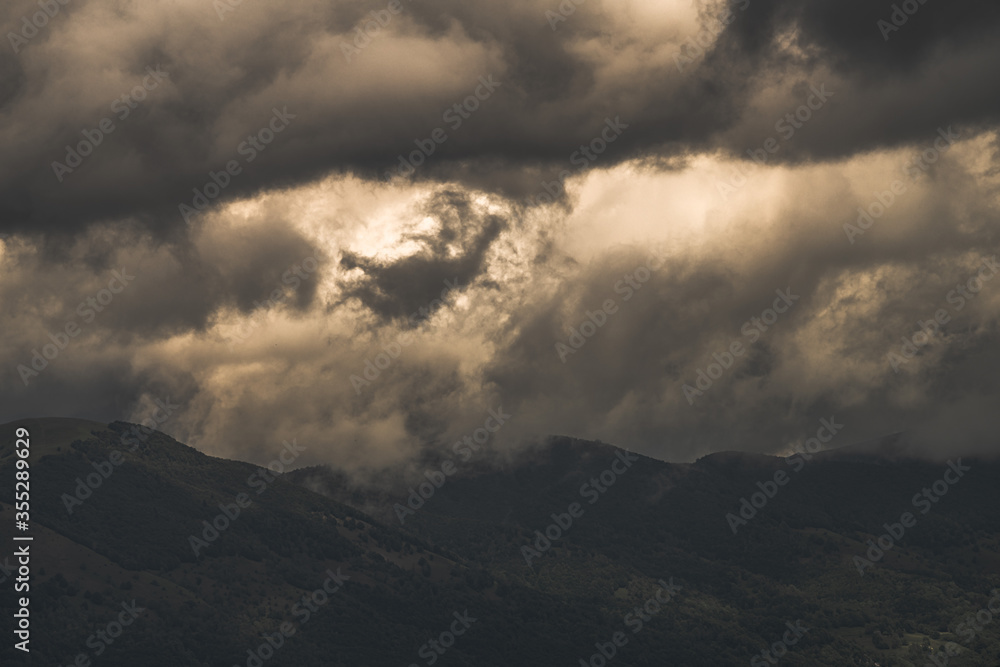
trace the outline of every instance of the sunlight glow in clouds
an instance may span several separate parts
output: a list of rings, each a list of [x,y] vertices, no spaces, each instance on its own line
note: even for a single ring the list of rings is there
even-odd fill
[[[470,192],[467,204],[482,215],[503,215],[511,226],[499,235],[481,272],[413,333],[414,340],[365,394],[356,395],[347,379],[397,337],[397,323],[377,319],[360,303],[342,300],[346,284],[367,270],[340,268],[338,259],[345,250],[390,266],[412,260],[426,251],[424,238],[452,234],[437,261],[453,261],[465,252],[474,229],[460,229],[467,220],[425,211],[435,190],[425,185],[372,185],[351,177],[330,177],[300,188],[262,194],[250,202],[235,202],[206,220],[199,242],[208,250],[225,229],[272,229],[300,236],[330,258],[315,275],[318,288],[311,306],[300,313],[286,303],[262,312],[220,307],[207,330],[141,344],[132,361],[137,371],[163,377],[169,385],[186,376],[193,393],[173,428],[198,446],[218,454],[232,454],[233,432],[277,433],[303,421],[303,412],[328,416],[308,428],[331,449],[320,455],[343,461],[387,462],[474,423],[485,396],[498,395],[520,411],[505,446],[552,431],[604,437],[646,447],[665,458],[694,457],[716,447],[709,441],[646,439],[642,432],[671,432],[700,420],[680,397],[677,387],[711,352],[713,344],[736,337],[745,307],[758,313],[775,287],[789,284],[812,300],[763,339],[772,359],[768,383],[753,390],[757,377],[740,373],[716,392],[728,411],[734,406],[723,397],[733,392],[748,409],[762,400],[775,400],[788,386],[797,401],[861,411],[878,391],[898,410],[929,405],[912,386],[889,389],[894,380],[883,358],[897,332],[858,329],[858,324],[888,317],[924,277],[887,257],[862,267],[841,228],[876,182],[912,156],[910,149],[861,156],[841,165],[757,168],[737,194],[723,202],[715,183],[743,165],[708,153],[690,160],[685,168],[658,173],[634,162],[572,178],[566,185],[575,206],[567,213],[554,206],[520,212],[498,197]],[[612,295],[617,278],[606,270],[631,271],[621,251],[642,258],[642,249],[660,247],[669,261],[689,268],[657,279],[616,317],[575,368],[555,366],[546,351],[574,320],[573,309],[592,309]],[[643,400],[633,386],[623,395],[591,398],[586,411],[531,398],[544,385],[570,387],[579,368],[599,361],[628,382],[657,388]],[[881,252],[890,237],[927,230],[921,211],[941,184],[925,177],[864,239],[867,254]],[[722,292],[705,294],[719,318],[686,322],[672,291],[689,291],[703,271],[732,283]],[[542,357],[512,372],[546,375],[511,394],[495,373],[518,360],[522,348],[546,320],[557,327],[539,340]],[[992,136],[976,136],[958,145],[948,159],[980,188],[988,183],[980,151]],[[673,375],[649,375],[649,363],[677,348],[688,365]],[[664,309],[681,320],[654,336],[627,330],[666,325],[648,314]],[[269,400],[285,409],[263,421],[246,419]],[[997,318],[999,296],[981,299],[981,317]],[[920,364],[941,364],[949,342],[942,341]],[[240,328],[253,330],[245,342],[230,349],[225,342]],[[808,276],[810,257],[824,257],[827,267]],[[631,341],[632,350],[603,346],[611,339]],[[426,306],[436,295],[431,285],[426,300],[411,307]],[[646,380],[629,375],[645,365]],[[970,234],[983,223],[969,216]],[[905,316],[898,323],[900,335],[907,333]],[[701,330],[692,340],[685,331]]]
[[[359,467],[409,459],[477,423],[499,401],[515,416],[496,444],[503,452],[550,433],[600,438],[666,459],[687,460],[722,448],[772,452],[804,436],[834,410],[863,439],[911,427],[920,434],[954,434],[984,448],[994,412],[978,407],[999,394],[998,291],[987,287],[898,373],[886,359],[983,259],[998,252],[997,98],[986,82],[1000,76],[1000,45],[991,34],[1000,17],[996,3],[938,4],[932,21],[912,21],[887,45],[874,25],[884,9],[860,0],[778,0],[735,4],[733,21],[721,27],[722,2],[587,1],[552,31],[543,4],[413,1],[348,62],[340,48],[369,10],[359,5],[305,0],[292,6],[245,3],[220,22],[210,6],[186,0],[173,5],[143,4],[119,12],[85,1],[3,66],[4,152],[0,157],[0,232],[15,234],[0,250],[0,299],[10,320],[0,351],[10,372],[63,327],[77,305],[124,265],[138,278],[27,387],[14,372],[0,377],[10,418],[49,413],[107,420],[137,416],[157,397],[182,404],[166,428],[208,452],[251,459],[294,433],[312,440],[311,460]],[[50,163],[90,128],[143,68],[159,63],[170,76],[87,164],[59,183]],[[278,106],[296,116],[288,128],[188,226],[176,210]],[[773,324],[695,406],[680,390],[772,302],[779,288],[802,296],[794,310]],[[407,179],[384,182],[384,174],[443,123],[443,112],[473,93],[482,76],[494,76],[502,85]],[[553,350],[610,298],[618,310],[565,364]],[[571,159],[613,117],[629,126],[600,156],[579,166]],[[951,126],[961,138],[914,179],[903,168]],[[789,137],[777,128],[823,86],[834,93]],[[565,199],[539,208],[524,205],[568,168]],[[627,300],[621,287],[656,251],[666,261]],[[852,237],[844,231],[874,202],[885,210]],[[759,167],[745,159],[776,136],[778,149]],[[694,38],[704,50],[679,69],[676,54]],[[887,204],[879,202],[899,178],[906,187]],[[368,384],[358,391],[350,378],[368,370]]]

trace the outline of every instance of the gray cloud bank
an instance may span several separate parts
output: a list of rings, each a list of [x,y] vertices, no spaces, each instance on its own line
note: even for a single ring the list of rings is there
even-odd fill
[[[551,30],[543,5],[526,2],[408,2],[348,61],[343,48],[385,3],[245,4],[221,17],[205,3],[139,4],[73,0],[25,42],[0,52],[4,151],[0,163],[0,227],[9,231],[75,231],[98,220],[134,218],[163,233],[185,225],[177,207],[193,201],[233,159],[241,170],[211,203],[309,181],[334,170],[379,179],[439,127],[448,135],[413,177],[464,182],[477,188],[527,196],[536,188],[532,170],[557,174],[576,150],[598,137],[606,118],[620,117],[630,129],[601,156],[601,166],[636,157],[661,158],[717,149],[740,155],[774,132],[773,123],[801,103],[808,84],[827,83],[836,96],[821,120],[802,129],[775,161],[827,160],[919,140],[940,125],[991,126],[997,119],[998,29],[1000,11],[994,4],[968,1],[924,4],[885,40],[877,22],[891,17],[892,7],[860,1],[755,0],[733,3],[729,22],[702,56],[680,69],[674,56],[695,54],[688,40],[718,32],[724,5],[702,4],[696,19],[684,2],[654,10],[643,3],[588,3]],[[39,6],[21,1],[7,4],[0,19],[3,34],[19,34]],[[488,74],[502,84],[465,119],[447,111],[468,98]],[[102,140],[69,174],[53,168],[92,136]],[[268,144],[252,141],[268,126],[275,108],[294,117]],[[163,69],[154,89],[143,91],[150,66]],[[108,135],[99,130],[104,118],[114,127]]]
[[[73,0],[25,43],[2,54],[0,194],[0,293],[5,334],[0,344],[0,421],[38,415],[141,420],[158,398],[183,406],[163,429],[213,453],[264,461],[286,437],[311,444],[304,461],[374,468],[452,444],[500,405],[513,416],[495,438],[499,449],[552,433],[598,438],[665,459],[684,460],[718,450],[782,451],[814,433],[823,417],[845,423],[841,445],[903,430],[928,449],[997,451],[999,281],[985,278],[998,251],[997,79],[1000,10],[995,4],[927,1],[885,38],[892,7],[864,2],[750,0],[719,33],[720,5],[585,3],[552,30],[540,4],[410,2],[348,60],[343,50],[379,3],[243,4],[221,19],[206,3],[124,5]],[[59,181],[52,165],[107,116],[115,129]],[[834,94],[787,138],[775,126],[824,84]],[[410,180],[382,178],[415,144],[434,147]],[[629,126],[593,161],[580,153],[616,117]],[[17,1],[0,10],[0,26],[15,33],[38,5]],[[490,75],[502,84],[474,109],[444,118]],[[572,193],[561,206],[524,206],[547,185]],[[177,206],[195,203],[194,187],[211,203],[188,224]],[[761,168],[748,159],[777,137]],[[701,33],[709,45],[700,55],[685,44]],[[136,277],[125,284],[109,282],[123,269]],[[147,68],[159,65],[167,75],[155,83]]]

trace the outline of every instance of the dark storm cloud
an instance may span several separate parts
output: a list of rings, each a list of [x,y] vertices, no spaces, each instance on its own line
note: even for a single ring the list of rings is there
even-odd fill
[[[993,127],[1000,119],[1000,92],[988,83],[1000,74],[1000,47],[994,38],[1000,26],[1000,5],[967,0],[952,3],[912,0],[906,3],[872,2],[865,0],[802,2],[795,0],[753,0],[752,6],[735,20],[705,62],[713,69],[746,57],[757,71],[778,75],[791,60],[786,49],[777,49],[776,35],[794,35],[792,42],[801,54],[795,59],[804,66],[804,78],[817,85],[826,82],[835,93],[835,103],[822,112],[825,118],[810,122],[776,159],[833,159],[873,149],[923,141],[939,127],[964,124],[973,127]],[[764,137],[760,131],[739,133],[739,125],[752,125],[754,120],[744,117],[727,136],[731,148],[756,148]],[[804,102],[793,93],[775,116],[759,120],[773,122]],[[902,4],[913,14],[894,11]]]
[[[982,406],[1000,396],[1000,382],[996,373],[1000,276],[987,281],[974,298],[959,298],[958,286],[967,284],[1000,250],[996,235],[997,214],[970,174],[950,163],[923,189],[876,232],[851,245],[837,220],[850,212],[850,195],[837,180],[803,178],[772,224],[753,232],[730,227],[733,238],[716,238],[704,253],[674,254],[634,294],[624,281],[650,262],[648,251],[611,254],[562,282],[559,289],[518,310],[508,325],[508,344],[491,357],[483,375],[524,423],[536,424],[539,430],[631,443],[656,457],[677,460],[724,449],[772,451],[815,433],[820,419],[835,416],[850,427],[837,446],[907,428],[914,443],[938,451],[995,448],[996,413]],[[930,344],[893,369],[890,352],[902,356],[902,344],[943,309],[949,319]],[[698,372],[726,356],[735,340],[746,350],[712,386],[688,402],[683,386],[697,387]],[[748,338],[742,327],[775,303],[777,289],[795,296],[794,305],[766,330]],[[570,338],[587,323],[603,321],[592,335]],[[614,299],[614,314],[599,314],[607,299]]]
[[[821,418],[846,424],[842,445],[909,428],[925,443],[967,451],[986,442],[996,426],[995,411],[985,407],[1000,397],[995,369],[1000,282],[992,282],[959,312],[936,340],[896,374],[886,356],[940,308],[952,308],[945,295],[996,252],[996,205],[980,191],[981,179],[961,166],[975,149],[963,145],[941,159],[932,177],[925,177],[855,244],[848,243],[841,224],[855,221],[859,195],[849,183],[872,165],[830,165],[795,173],[783,189],[772,194],[766,222],[753,204],[691,247],[655,246],[610,250],[581,227],[550,235],[560,224],[580,224],[578,212],[568,222],[537,210],[523,217],[549,231],[526,241],[529,230],[504,228],[495,240],[484,242],[491,211],[474,194],[443,190],[434,198],[417,192],[416,205],[401,216],[390,250],[413,242],[418,249],[385,263],[368,263],[358,284],[328,264],[329,300],[301,313],[283,309],[268,333],[233,352],[218,340],[220,328],[149,342],[109,310],[91,340],[73,349],[25,391],[14,373],[3,391],[18,392],[11,416],[48,412],[52,395],[83,417],[128,418],[112,408],[129,397],[183,396],[184,408],[168,432],[217,454],[262,460],[274,445],[294,432],[312,444],[311,461],[337,461],[350,467],[408,460],[425,447],[446,447],[482,421],[485,410],[499,406],[517,417],[502,432],[506,443],[551,433],[597,438],[669,460],[687,460],[712,451],[731,449],[772,452],[816,432]],[[295,233],[274,237],[275,255],[265,262],[268,237],[257,228],[213,219],[195,240],[200,265],[223,276],[206,287],[235,294],[239,275],[280,271],[285,261],[308,249]],[[394,316],[426,293],[408,292],[409,284],[426,286],[432,299],[441,267],[470,256],[476,258],[461,304],[448,299],[442,316],[408,333],[413,338],[357,390],[349,379],[400,338],[401,322]],[[45,339],[40,295],[87,275],[80,289],[92,288],[91,268],[64,262],[56,275],[25,268],[20,286],[2,294],[5,300],[30,291],[35,310],[22,301],[14,310],[19,326],[2,355],[14,363]],[[157,301],[162,308],[181,308],[185,296],[200,304],[196,282],[170,282],[184,271],[168,252],[145,259],[153,283],[176,293],[176,302]],[[735,340],[743,341],[749,352],[691,406],[681,390]],[[563,364],[555,347],[613,297],[619,310]],[[799,296],[794,307],[754,343],[741,334],[741,326],[774,303],[777,289]],[[627,302],[621,281],[662,252],[671,253]],[[567,239],[583,242],[593,259],[567,253]],[[330,304],[363,284],[362,301]],[[441,224],[438,234],[415,224],[425,216]],[[268,284],[249,276],[244,287],[249,295]],[[516,241],[541,254],[511,252],[505,244]],[[87,372],[99,379],[100,396],[86,389]],[[152,307],[132,313],[128,321],[157,316]],[[615,206],[606,202],[591,213],[603,220]],[[260,226],[279,230],[279,222],[263,216]],[[897,156],[868,158],[895,167]],[[236,298],[213,302],[237,308]],[[26,262],[32,253],[16,253],[17,262]]]
[[[281,290],[282,300],[298,311],[306,311],[311,305],[318,286],[317,280],[306,277],[308,272],[302,265],[321,264],[324,259],[323,251],[313,247],[310,241],[288,228],[265,219],[257,224],[227,230],[221,235],[218,230],[210,230],[211,244],[203,246],[199,256],[190,258],[191,264],[205,266],[206,277],[218,284],[205,286],[208,293],[228,295],[242,312],[250,312],[267,306],[261,304],[270,299],[275,290]]]
[[[117,273],[124,274],[126,284],[109,305],[89,319],[97,329],[115,332],[115,336],[165,338],[180,333],[205,330],[220,308],[230,307],[248,313],[266,307],[275,290],[282,291],[281,306],[304,312],[312,304],[318,285],[315,279],[299,279],[294,270],[310,258],[321,264],[326,256],[295,230],[267,221],[233,227],[223,224],[206,229],[193,243],[167,244],[126,226],[96,228],[72,243],[58,236],[36,246],[29,237],[20,237],[5,247],[7,268],[0,286],[0,297],[8,317],[34,323],[52,330],[62,329],[67,321],[81,319],[80,310],[87,311],[87,299],[95,297]]]
[[[47,414],[121,420],[139,412],[152,396],[184,403],[171,430],[216,453],[255,458],[295,431],[314,442],[313,460],[376,465],[467,433],[499,402],[516,416],[503,436],[565,434],[602,439],[675,461],[726,448],[771,451],[815,432],[819,418],[839,417],[853,442],[908,427],[939,443],[977,446],[996,432],[998,293],[985,291],[897,374],[885,358],[983,257],[998,252],[993,145],[976,131],[997,125],[998,6],[928,0],[886,41],[876,23],[892,15],[892,2],[749,0],[709,51],[678,71],[673,55],[702,26],[658,20],[674,6],[586,2],[552,31],[538,2],[412,2],[348,61],[342,48],[380,3],[244,3],[222,20],[206,2],[121,4],[76,0],[17,54],[0,54],[0,229],[22,231],[3,247],[0,292],[6,334],[0,345],[7,372],[0,385],[10,417]],[[823,84],[835,95],[770,159],[811,168],[771,171],[723,202],[709,183],[733,165],[718,153],[744,156],[775,134],[775,124]],[[940,156],[871,230],[851,244],[841,226],[899,177],[906,157],[879,150],[904,144],[923,150],[952,125],[968,143]],[[123,266],[135,281],[27,388],[14,371]],[[517,202],[547,190],[560,172],[610,168],[628,159],[631,164],[577,182],[583,205],[532,209]],[[648,237],[678,242],[668,259],[626,303],[618,287],[654,250],[609,250]],[[748,354],[691,406],[681,389],[734,340],[745,342]],[[116,128],[60,183],[51,165],[106,116]],[[555,348],[611,297],[620,309],[564,364]],[[755,343],[745,340],[740,327],[775,302],[777,290],[789,290],[801,300]],[[615,117],[628,126],[598,159],[580,164],[572,157]],[[382,182],[385,172],[422,145],[434,147],[415,169],[415,185]],[[165,73],[123,119],[111,109],[158,65]],[[227,332],[266,311],[256,339],[227,347]],[[16,29],[32,1],[0,9],[0,29]],[[325,269],[293,286],[287,273],[311,256]],[[441,315],[414,329],[405,318],[423,308]],[[444,117],[468,98],[475,102],[456,125]],[[212,209],[185,220],[178,206],[208,203]],[[274,140],[257,149],[247,137],[267,128]],[[489,95],[470,99],[491,75],[499,85]],[[707,4],[701,16],[710,31],[719,9]],[[437,300],[452,280],[463,297]],[[314,179],[340,170],[365,179]],[[253,199],[221,211],[218,203],[245,196]],[[263,304],[277,289],[286,297],[279,306]],[[678,204],[655,196],[662,186]]]
[[[186,409],[190,399],[198,394],[198,384],[190,374],[173,370],[157,373],[136,370],[131,351],[106,351],[95,354],[93,349],[72,351],[63,358],[54,360],[53,370],[41,373],[32,384],[31,391],[25,391],[16,375],[10,385],[5,380],[0,387],[7,401],[0,414],[5,420],[14,415],[32,414],[41,417],[85,416],[89,415],[100,421],[109,421],[134,417],[145,401],[162,400]]]
[[[672,33],[643,38],[631,34],[616,4],[586,4],[552,30],[540,5],[529,2],[403,2],[403,10],[348,63],[342,49],[378,3],[356,3],[241,6],[220,20],[208,4],[182,4],[170,12],[157,3],[114,11],[99,2],[81,2],[57,16],[17,53],[0,56],[6,126],[0,170],[0,226],[7,230],[74,231],[96,220],[136,218],[164,235],[185,226],[178,205],[194,205],[231,159],[241,167],[213,202],[304,182],[336,169],[378,178],[439,127],[448,137],[417,171],[415,178],[469,180],[484,188],[515,193],[526,188],[512,173],[542,167],[559,171],[574,151],[598,135],[606,118],[619,116],[630,127],[601,158],[601,167],[629,157],[680,154],[716,146],[738,154],[755,145],[789,103],[800,104],[792,84],[828,77],[837,96],[823,119],[804,129],[775,160],[837,157],[895,143],[918,141],[940,125],[996,123],[1000,45],[993,39],[1000,15],[995,3],[929,1],[885,42],[876,22],[892,14],[890,4],[855,1],[754,0],[733,19],[707,57],[679,73],[671,56],[648,60],[644,55],[671,34],[679,46],[688,35]],[[81,165],[58,181],[51,166],[107,116],[116,127]],[[458,128],[443,121],[443,113],[475,92],[482,76],[501,83]],[[166,72],[125,119],[111,111],[114,101],[143,83],[151,66]],[[250,161],[242,143],[268,126],[276,108],[290,124]],[[4,12],[2,32],[17,31],[22,16],[37,6],[21,1]],[[489,162],[495,178],[482,177],[481,161]],[[775,47],[790,34],[796,50]],[[781,81],[781,92],[762,93],[773,81]],[[102,44],[115,34],[114,51]]]
[[[158,345],[181,337],[192,341],[205,336],[221,314],[232,311],[251,316],[257,313],[276,311],[292,318],[301,316],[314,304],[326,255],[291,228],[268,218],[233,226],[222,221],[206,227],[184,243],[168,244],[130,226],[97,226],[72,241],[57,235],[37,244],[30,236],[5,240],[0,259],[3,275],[0,285],[5,334],[0,350],[5,372],[0,373],[0,395],[4,395],[3,415],[32,414],[42,416],[89,414],[105,421],[134,417],[143,400],[171,400],[187,406],[192,397],[204,394],[205,388],[190,370],[174,368],[175,351],[166,363],[143,363],[143,350],[156,350]],[[191,411],[186,418],[197,422],[197,411]],[[280,301],[272,301],[276,289],[281,293]],[[218,353],[205,363],[218,362]]]
[[[803,2],[799,0],[751,0],[753,11],[748,10],[735,21],[723,42],[741,52],[765,52],[773,47],[772,38],[790,28],[798,28],[797,40],[803,48],[814,47],[816,58],[826,58],[836,69],[877,79],[882,76],[916,72],[943,49],[954,49],[964,44],[980,42],[995,32],[1000,16],[1000,8],[996,4],[965,0],[938,3],[931,0],[909,0],[905,2],[873,2],[862,0]],[[894,18],[895,6],[907,10]]]
[[[483,213],[472,206],[467,195],[456,191],[444,191],[436,194],[423,205],[423,213],[435,219],[441,226],[431,232],[406,234],[401,240],[416,242],[421,247],[418,251],[394,261],[363,257],[348,251],[343,254],[340,265],[346,270],[360,269],[364,274],[356,279],[346,281],[343,287],[344,299],[356,298],[381,318],[402,320],[401,326],[415,326],[443,305],[442,295],[454,297],[477,279],[486,267],[486,254],[499,235],[507,226],[506,221],[498,215]]]

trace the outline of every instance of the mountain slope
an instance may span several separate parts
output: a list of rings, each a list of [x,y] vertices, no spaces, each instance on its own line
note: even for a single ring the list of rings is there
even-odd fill
[[[1000,651],[999,623],[986,624],[970,638],[958,624],[990,603],[990,590],[1000,584],[997,464],[964,460],[970,470],[924,515],[910,503],[913,495],[942,477],[948,464],[893,460],[856,450],[816,455],[797,470],[784,459],[731,453],[714,455],[692,464],[668,464],[599,444],[555,437],[512,465],[473,464],[438,480],[431,496],[400,525],[394,503],[405,507],[411,486],[399,474],[388,490],[360,486],[341,472],[316,467],[277,477],[249,464],[208,457],[157,432],[140,441],[129,423],[103,425],[72,420],[34,420],[25,423],[32,433],[33,656],[37,664],[67,665],[81,652],[100,665],[255,665],[249,654],[285,623],[296,630],[262,665],[509,665],[599,664],[613,651],[614,665],[748,665],[797,623],[808,629],[780,660],[787,665],[924,665],[928,649],[955,640],[963,649],[953,665],[997,665]],[[883,559],[859,574],[853,559],[907,509],[920,517]],[[789,478],[734,536],[727,517],[780,470]],[[133,601],[143,611],[112,645],[87,640]],[[0,427],[0,479],[12,480],[14,424]],[[307,616],[302,600],[339,572],[341,587]],[[0,514],[2,537],[12,530],[13,512],[6,492]],[[80,504],[74,502],[78,480],[100,482]],[[670,601],[635,613],[667,585]],[[3,664],[28,664],[23,655],[4,645]],[[0,614],[14,613],[11,595],[0,596]],[[250,500],[238,516],[234,516],[241,493]],[[203,521],[221,527],[215,539]]]

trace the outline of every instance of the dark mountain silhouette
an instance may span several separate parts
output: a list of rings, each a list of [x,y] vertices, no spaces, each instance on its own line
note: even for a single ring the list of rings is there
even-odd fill
[[[947,665],[1000,665],[1000,617],[971,616],[1000,603],[990,592],[1000,586],[999,464],[971,459],[934,462],[908,458],[900,437],[791,459],[732,452],[710,455],[690,464],[670,464],[597,443],[556,436],[500,467],[474,460],[445,475],[437,460],[427,462],[428,475],[391,470],[375,485],[330,468],[312,467],[276,477],[248,463],[211,458],[158,432],[136,442],[129,424],[43,419],[0,426],[0,480],[14,480],[13,428],[23,425],[31,430],[32,651],[29,657],[4,642],[1,664],[68,665],[82,652],[95,665],[288,666],[511,665],[686,665],[905,665],[944,664],[946,646],[960,652]],[[109,643],[100,636],[123,612],[123,603],[144,610]],[[0,528],[6,546],[14,529],[13,494],[7,491],[0,504]],[[285,624],[295,632],[269,651],[267,640]],[[11,620],[14,598],[3,595],[0,613]],[[333,592],[303,603],[326,583]],[[217,522],[216,537],[204,522]]]

